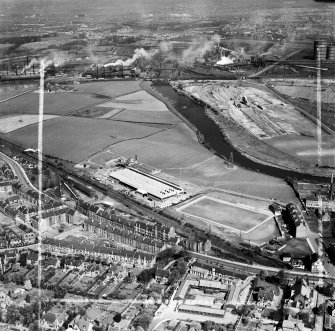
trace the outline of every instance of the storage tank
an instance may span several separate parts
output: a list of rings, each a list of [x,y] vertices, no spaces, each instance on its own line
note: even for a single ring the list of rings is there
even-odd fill
[[[325,60],[327,55],[327,41],[325,40],[315,40],[314,43],[314,56],[316,60],[319,53],[321,61],[322,60]]]
[[[331,61],[335,61],[335,44],[333,43],[334,44],[329,44],[327,48],[327,59]]]

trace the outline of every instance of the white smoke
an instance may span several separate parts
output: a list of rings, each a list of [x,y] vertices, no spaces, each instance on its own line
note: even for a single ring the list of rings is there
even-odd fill
[[[159,46],[160,50],[164,53],[168,53],[172,51],[173,49],[173,44],[172,42],[162,41]]]
[[[101,63],[101,61],[98,56],[96,56],[93,52],[92,47],[93,46],[89,45],[86,47],[86,51],[90,59],[93,63],[94,64],[99,65],[97,64]]]
[[[68,54],[64,52],[56,51],[52,51],[50,54],[45,57],[40,59],[34,58],[24,67],[21,73],[21,75],[25,71],[30,69],[36,64],[41,66],[42,64],[45,68],[52,64],[54,64],[56,68],[57,67],[63,65],[68,59]]]
[[[104,67],[117,66],[128,66],[134,63],[137,59],[142,58],[150,59],[153,56],[159,52],[159,50],[150,50],[148,53],[145,49],[141,48],[139,49],[135,49],[133,56],[133,57],[126,60],[122,60],[120,59],[114,62],[110,63],[104,65]]]
[[[205,39],[200,41],[199,40],[195,41],[193,41],[189,47],[185,50],[183,51],[182,56],[182,63],[185,64],[192,64],[197,60],[202,60],[207,52],[213,49],[214,46],[219,43],[221,39],[219,35],[213,35],[210,40]]]
[[[220,65],[225,65],[234,63],[233,59],[230,58],[225,56],[222,56],[220,60],[215,64]]]

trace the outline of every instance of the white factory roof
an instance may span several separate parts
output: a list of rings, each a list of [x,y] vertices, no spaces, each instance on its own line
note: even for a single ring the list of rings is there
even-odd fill
[[[131,168],[125,168],[111,173],[110,176],[115,179],[125,184],[134,188],[143,194],[145,191],[149,194],[162,200],[169,198],[183,191],[181,187],[154,176],[147,174],[135,169]]]

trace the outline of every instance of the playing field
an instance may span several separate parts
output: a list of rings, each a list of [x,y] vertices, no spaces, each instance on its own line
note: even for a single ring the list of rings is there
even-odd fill
[[[176,210],[177,211],[208,222],[235,230],[246,232],[250,231],[263,222],[272,217],[270,213],[247,206],[248,205],[235,204],[222,200],[215,199],[205,196],[192,201]]]
[[[262,223],[258,226],[249,232],[245,233],[246,232],[241,232],[241,238],[245,240],[249,240],[254,243],[258,245],[265,243],[272,239],[280,236],[280,233],[277,225],[274,219],[272,218],[271,218],[267,221]]]

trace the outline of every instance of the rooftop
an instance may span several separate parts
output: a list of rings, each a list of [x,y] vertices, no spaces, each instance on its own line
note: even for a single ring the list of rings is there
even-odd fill
[[[173,196],[183,191],[183,189],[171,183],[165,181],[157,177],[150,175],[142,173],[141,172],[131,168],[121,169],[110,174],[110,176],[129,186],[133,187],[141,192],[146,192],[160,199],[165,199]]]

